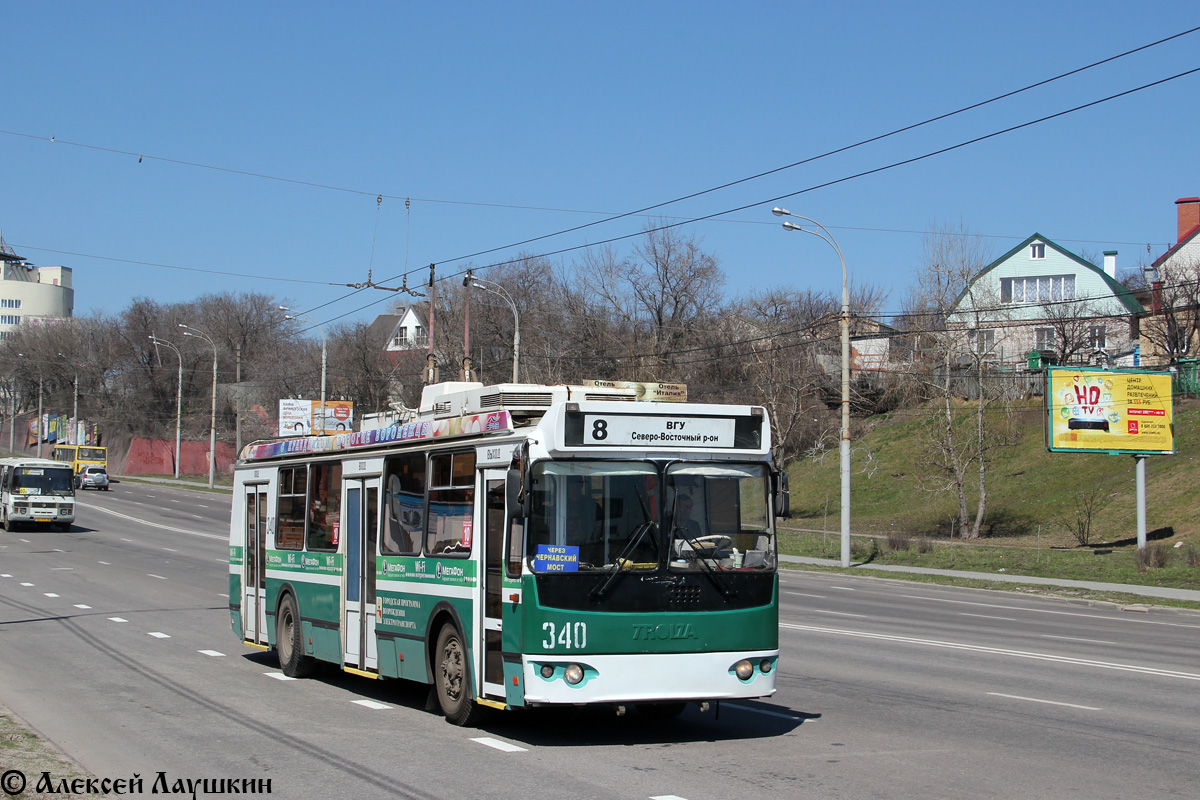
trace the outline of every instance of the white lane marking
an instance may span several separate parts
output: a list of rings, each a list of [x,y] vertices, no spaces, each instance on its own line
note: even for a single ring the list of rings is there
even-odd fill
[[[160,639],[164,639],[171,638],[170,635],[160,632],[148,632],[147,635],[156,638]]]
[[[821,613],[835,615],[854,617],[865,617],[866,615],[847,612],[842,612],[818,609],[813,609],[814,613]]]
[[[856,589],[849,587],[837,586],[833,586],[829,588],[847,591],[856,591]]]
[[[70,567],[53,567],[50,571],[72,571],[76,568]]]
[[[179,503],[182,502],[177,499],[171,499],[170,502],[175,503]]]
[[[61,596],[55,593],[48,592],[43,594],[49,598],[57,598]]]
[[[1124,616],[1110,616],[1099,613],[1084,613],[1035,608],[1029,608],[978,602],[940,598],[905,595],[899,595],[904,598],[919,600],[994,608],[1004,610],[1047,614],[1063,616],[1083,617],[1088,619],[1106,621],[1119,621],[1135,623],[1188,628],[1200,628],[1200,625],[1147,620],[1143,618]]]
[[[50,551],[53,552],[57,552],[61,553],[66,552],[63,550],[58,548],[54,548]]]
[[[732,708],[745,711],[796,721],[804,719],[798,716],[746,706],[738,704],[725,702],[722,707]]]
[[[356,700],[352,703],[360,705],[373,710],[384,710],[392,708],[391,706],[373,701],[369,700]]]
[[[19,584],[23,587],[33,587],[36,585],[33,583],[27,582],[23,582]]]
[[[1043,634],[1040,637],[1060,640],[1075,641],[1089,643],[1093,643],[1111,645],[1116,645],[1117,642],[1101,640],[1097,640],[1077,637],[1060,636]]]
[[[964,612],[960,612],[960,616],[1007,621],[1017,621],[1017,618],[1012,618],[992,615],[976,614]]]
[[[128,620],[118,617],[112,617],[108,620],[118,623],[127,623]]]
[[[10,574],[6,573],[2,574],[0,574],[0,577],[5,578],[10,578],[14,577]]]
[[[648,800],[687,800],[679,796],[673,795],[662,795],[660,796],[651,796]]]
[[[160,575],[149,573],[146,574],[149,576],[158,579],[163,580],[167,580],[169,579],[165,577]]]
[[[973,645],[903,636],[834,629],[788,623],[780,623],[781,628],[839,635],[960,650],[979,653],[1046,661],[1058,663],[1138,673],[1155,676],[1200,681],[1200,674],[1173,670],[1166,670],[1145,666],[1107,662],[1041,653],[1014,650],[978,645]]]
[[[90,605],[82,604],[75,604],[74,607],[80,609],[85,610],[89,610],[92,608]]]
[[[526,752],[528,749],[513,744],[489,737],[477,737],[470,740],[504,752]]]
[[[88,504],[84,507],[94,510],[104,512],[123,519],[147,526],[178,533],[223,541],[228,541],[228,535],[219,535],[207,533],[155,523],[135,517],[127,515],[105,508]]]
[[[199,650],[198,652],[207,656],[214,657],[225,657],[225,654],[221,652],[213,650]]]
[[[31,543],[30,540],[25,539],[21,538],[19,541],[26,543]]]
[[[290,677],[278,672],[269,672],[263,674],[268,677],[282,681],[293,681],[298,679]]]
[[[1010,699],[1067,707],[1085,710],[1100,711],[1101,708],[1063,702],[1034,698],[1013,695],[994,692],[988,692],[987,695]]]
[[[121,537],[120,540],[126,542],[131,542],[134,540],[127,538]]]
[[[111,565],[111,563],[109,562],[102,561],[98,561],[99,564],[106,565]]]
[[[178,551],[180,550],[172,548],[164,547],[162,549],[169,552],[180,552]]]
[[[825,599],[825,596],[789,591],[785,591],[784,593],[789,595],[809,597],[819,599]]]
[[[205,508],[209,508],[209,506],[204,504],[198,504],[198,507]]]

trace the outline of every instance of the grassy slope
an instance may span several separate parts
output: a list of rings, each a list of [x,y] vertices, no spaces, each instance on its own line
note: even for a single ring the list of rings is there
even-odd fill
[[[1124,543],[1136,536],[1136,496],[1134,460],[1131,456],[1049,453],[1044,449],[1040,405],[1031,405],[1014,416],[1021,436],[1014,445],[996,450],[988,472],[985,531],[986,543],[1035,546],[1040,526],[1041,546],[1076,546],[1075,538],[1053,518],[1072,505],[1075,494],[1099,485],[1108,489],[1112,500],[1097,517],[1092,544]],[[916,535],[947,536],[958,507],[953,495],[933,493],[922,486],[922,449],[929,440],[922,413],[908,411],[874,418],[855,439],[852,460],[851,521],[854,534],[886,534],[898,531]],[[1175,455],[1147,458],[1147,526],[1155,541],[1172,529],[1174,535],[1160,539],[1170,545],[1182,540],[1200,544],[1200,464],[1195,459],[1200,450],[1200,404],[1189,400],[1176,406]],[[793,527],[836,530],[839,523],[839,465],[837,452],[830,452],[821,460],[803,459],[790,467]],[[865,450],[874,455],[873,474],[864,474]],[[975,494],[972,490],[969,509],[975,513]]]

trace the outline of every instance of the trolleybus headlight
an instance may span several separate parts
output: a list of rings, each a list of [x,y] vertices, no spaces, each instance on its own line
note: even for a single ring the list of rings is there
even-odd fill
[[[763,674],[769,674],[773,667],[773,661],[770,659],[763,659],[760,664],[760,669]]]
[[[543,678],[548,680],[552,678],[556,669],[552,664],[543,664],[540,669],[540,673]]]
[[[754,666],[751,661],[744,659],[735,664],[734,669],[736,676],[743,681],[748,680],[753,676]]]
[[[584,670],[579,664],[569,664],[565,669],[564,674],[564,678],[569,685],[578,685],[584,678]]]

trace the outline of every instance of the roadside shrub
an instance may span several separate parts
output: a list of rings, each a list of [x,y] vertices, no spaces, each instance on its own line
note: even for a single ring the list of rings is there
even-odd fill
[[[924,536],[922,536],[917,539],[916,545],[918,553],[925,554],[931,553],[934,549],[932,540]]]
[[[1189,567],[1196,568],[1200,568],[1200,549],[1194,544],[1189,543],[1184,551],[1185,562]]]
[[[1054,518],[1058,525],[1072,534],[1080,546],[1088,546],[1091,541],[1095,524],[1104,510],[1112,502],[1113,496],[1104,486],[1097,485],[1088,490],[1076,493],[1071,500]]]
[[[1146,548],[1137,550],[1135,556],[1137,568],[1141,573],[1153,569],[1159,569],[1166,566],[1170,559],[1171,554],[1169,549],[1162,544],[1149,544]]]
[[[896,552],[909,550],[911,543],[911,539],[906,533],[892,531],[888,534],[886,542],[888,550]]]

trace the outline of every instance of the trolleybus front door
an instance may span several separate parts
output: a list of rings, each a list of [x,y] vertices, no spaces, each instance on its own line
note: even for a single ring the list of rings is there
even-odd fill
[[[266,619],[265,586],[265,552],[267,521],[267,493],[265,485],[246,486],[245,499],[245,519],[243,549],[243,578],[242,621],[245,641],[268,645]]]
[[[379,495],[380,482],[378,478],[346,479],[344,488],[345,504],[345,575],[343,619],[344,662],[347,666],[372,671],[377,669],[375,570],[378,547]]]
[[[484,473],[485,497],[483,527],[484,568],[483,637],[483,695],[503,700],[506,695],[503,680],[502,632],[502,591],[504,544],[505,498],[505,470],[487,469]]]

